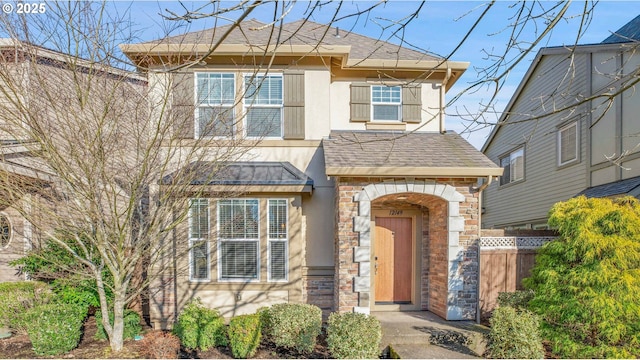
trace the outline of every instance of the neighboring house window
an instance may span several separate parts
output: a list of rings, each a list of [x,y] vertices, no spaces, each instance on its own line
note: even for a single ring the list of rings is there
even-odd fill
[[[245,85],[245,94],[244,103],[246,111],[246,135],[249,137],[273,137],[282,138],[283,81],[282,75],[247,75],[244,77]]]
[[[220,280],[259,280],[259,203],[258,199],[226,199],[218,201],[218,252],[219,276]]]
[[[578,160],[578,141],[577,122],[572,123],[561,127],[558,131],[558,167]]]
[[[233,107],[235,100],[235,75],[232,73],[204,73],[198,72],[196,76],[197,84],[197,112],[196,137],[200,136],[215,137],[229,137],[233,135],[234,112]]]
[[[189,199],[189,242],[190,280],[197,281],[207,281],[210,279],[209,274],[210,264],[208,239],[210,227],[209,208],[209,203],[207,199]]]
[[[288,273],[288,230],[287,207],[287,200],[283,199],[268,199],[268,247],[269,265],[268,267],[269,281],[286,281]]]
[[[401,104],[402,106],[401,92],[402,86],[381,86],[377,85],[371,87],[372,120],[389,121],[399,121],[402,119]]]
[[[4,248],[8,246],[10,242],[12,233],[11,229],[11,225],[8,218],[4,214],[0,214],[0,249]]]
[[[519,181],[524,179],[524,148],[521,147],[500,158],[500,166],[504,168],[504,172],[500,180],[500,184],[503,185]]]

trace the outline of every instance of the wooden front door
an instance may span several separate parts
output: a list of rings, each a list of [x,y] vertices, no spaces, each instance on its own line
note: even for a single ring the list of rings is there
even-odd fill
[[[376,303],[389,303],[404,304],[411,303],[412,263],[412,219],[397,217],[375,217],[374,275],[375,299]]]

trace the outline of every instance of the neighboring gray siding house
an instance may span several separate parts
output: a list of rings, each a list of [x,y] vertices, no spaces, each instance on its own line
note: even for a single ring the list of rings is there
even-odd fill
[[[627,194],[635,195],[635,178],[640,176],[640,95],[635,87],[640,66],[640,56],[637,51],[640,25],[640,15],[599,44],[581,45],[574,47],[548,47],[540,50],[482,149],[483,153],[496,163],[505,168],[505,174],[484,191],[482,223],[483,228],[546,228],[547,214],[553,204],[581,194],[589,196],[615,196]]]

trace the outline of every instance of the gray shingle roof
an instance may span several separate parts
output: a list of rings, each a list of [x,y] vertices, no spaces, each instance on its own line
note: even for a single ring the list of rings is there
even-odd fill
[[[629,42],[640,41],[640,15],[639,15],[616,31],[602,42],[603,44],[610,43],[624,43]]]
[[[351,46],[349,57],[353,59],[391,59],[414,60],[442,60],[440,58],[381,40],[361,35],[351,32],[306,20],[300,20],[288,23],[282,25],[282,33],[278,31],[281,27],[267,25],[254,19],[244,21],[224,39],[223,44],[263,46],[264,45],[278,43],[284,45],[344,45]],[[148,43],[179,44],[215,44],[229,28],[231,24],[166,38]],[[335,37],[336,31],[341,36]]]
[[[313,180],[304,173],[288,162],[236,162],[227,164],[223,164],[214,162],[194,162],[182,169],[169,175],[165,176],[162,180],[162,184],[172,184],[177,179],[181,177],[186,177],[192,185],[308,185],[313,186]]]
[[[587,188],[576,195],[577,196],[583,195],[589,198],[599,198],[615,196],[626,195],[638,196],[640,193],[640,176],[631,178],[609,183]]]
[[[381,168],[468,168],[470,176],[474,169],[481,168],[493,173],[501,171],[499,167],[455,132],[439,133],[419,133],[375,131],[332,131],[329,138],[322,141],[325,155],[326,167],[349,168],[359,167],[364,168],[376,167]]]

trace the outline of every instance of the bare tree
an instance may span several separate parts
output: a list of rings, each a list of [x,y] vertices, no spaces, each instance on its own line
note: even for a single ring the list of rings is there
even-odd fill
[[[213,179],[226,164],[245,156],[252,144],[245,142],[239,147],[232,139],[222,142],[203,136],[191,140],[189,147],[182,146],[181,128],[193,114],[193,104],[177,106],[171,102],[171,91],[180,86],[179,77],[169,73],[151,91],[144,75],[124,70],[126,63],[115,47],[120,43],[130,41],[127,25],[119,18],[105,13],[107,4],[74,2],[48,4],[47,16],[34,21],[26,17],[5,17],[1,25],[11,39],[4,40],[0,70],[0,131],[4,144],[22,147],[21,156],[4,152],[3,169],[0,173],[1,206],[14,208],[31,224],[45,252],[48,242],[65,249],[78,264],[68,269],[80,278],[91,279],[96,282],[103,324],[114,352],[123,347],[123,316],[125,307],[142,292],[153,279],[140,276],[141,266],[153,266],[161,260],[183,256],[190,249],[182,249],[178,255],[170,239],[177,225],[184,222],[188,214],[187,197],[198,197],[202,189],[191,184],[193,179]],[[187,268],[174,269],[183,273]]]

